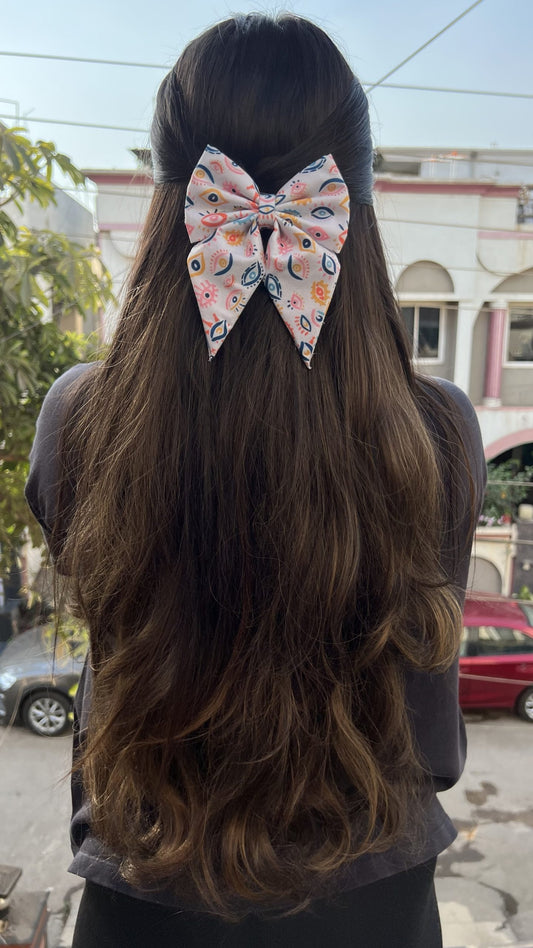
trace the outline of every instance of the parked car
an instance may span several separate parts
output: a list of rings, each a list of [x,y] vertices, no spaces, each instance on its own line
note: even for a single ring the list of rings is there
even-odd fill
[[[460,668],[459,698],[462,709],[479,708],[511,708],[526,721],[533,723],[533,605],[522,604],[510,599],[480,594],[466,598],[464,613],[464,628],[460,651]]]
[[[70,727],[73,697],[80,677],[87,648],[86,638],[82,633],[74,632],[56,637],[53,625],[42,625],[28,630],[16,636],[9,641],[0,655],[0,723],[6,724],[19,720],[38,735],[50,737],[61,734]]]

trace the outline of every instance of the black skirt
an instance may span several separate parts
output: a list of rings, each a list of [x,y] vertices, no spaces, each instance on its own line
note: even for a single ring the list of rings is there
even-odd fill
[[[88,881],[81,901],[72,948],[442,948],[442,938],[434,885],[435,860],[428,862],[374,883],[341,894],[330,900],[317,901],[306,911],[288,918],[271,920],[251,914],[238,924],[227,923],[205,913],[182,912],[128,896]]]

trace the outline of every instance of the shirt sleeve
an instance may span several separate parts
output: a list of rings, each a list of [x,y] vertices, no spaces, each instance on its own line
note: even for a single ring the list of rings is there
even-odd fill
[[[430,674],[410,669],[406,669],[406,699],[411,712],[416,742],[432,778],[435,791],[439,792],[450,788],[457,782],[463,770],[466,756],[466,734],[458,698],[459,657],[445,673]],[[454,578],[456,588],[462,607],[466,590],[472,542],[469,536],[472,519],[476,524],[481,511],[486,481],[486,466],[480,429],[475,410],[468,398],[459,388],[450,382],[438,380],[457,407],[456,420],[464,443],[473,482],[473,492],[471,504],[466,505],[457,523],[457,540],[462,553]],[[465,469],[465,497],[470,497],[470,489]]]
[[[45,541],[49,543],[56,512],[59,466],[58,461],[58,448],[68,402],[68,389],[93,364],[80,364],[70,369],[55,381],[45,398],[37,422],[35,436],[29,459],[30,463],[29,476],[25,486],[25,496],[30,509],[42,528]]]

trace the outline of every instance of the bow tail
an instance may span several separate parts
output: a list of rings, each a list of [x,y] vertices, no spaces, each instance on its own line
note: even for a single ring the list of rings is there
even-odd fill
[[[335,252],[326,248],[295,227],[281,226],[279,233],[275,230],[272,234],[267,247],[265,285],[282,319],[290,333],[302,359],[309,369],[320,332],[333,295],[340,271],[340,263]]]
[[[205,240],[194,245],[187,259],[188,270],[198,305],[206,338],[210,360],[215,356],[264,276],[265,270],[263,249],[258,227],[251,227],[249,220],[241,222],[234,222],[221,227]]]

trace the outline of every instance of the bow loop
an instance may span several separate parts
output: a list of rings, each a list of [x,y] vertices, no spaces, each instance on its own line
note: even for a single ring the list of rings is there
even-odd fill
[[[210,358],[215,355],[259,284],[263,282],[308,368],[338,279],[340,264],[337,256],[346,238],[349,219],[349,197],[347,187],[331,155],[324,156],[306,167],[275,194],[261,194],[255,183],[242,168],[214,147],[207,146],[190,180],[185,205],[185,223],[193,247],[188,257],[188,268],[206,334]],[[261,237],[262,228],[272,230],[265,251]]]

